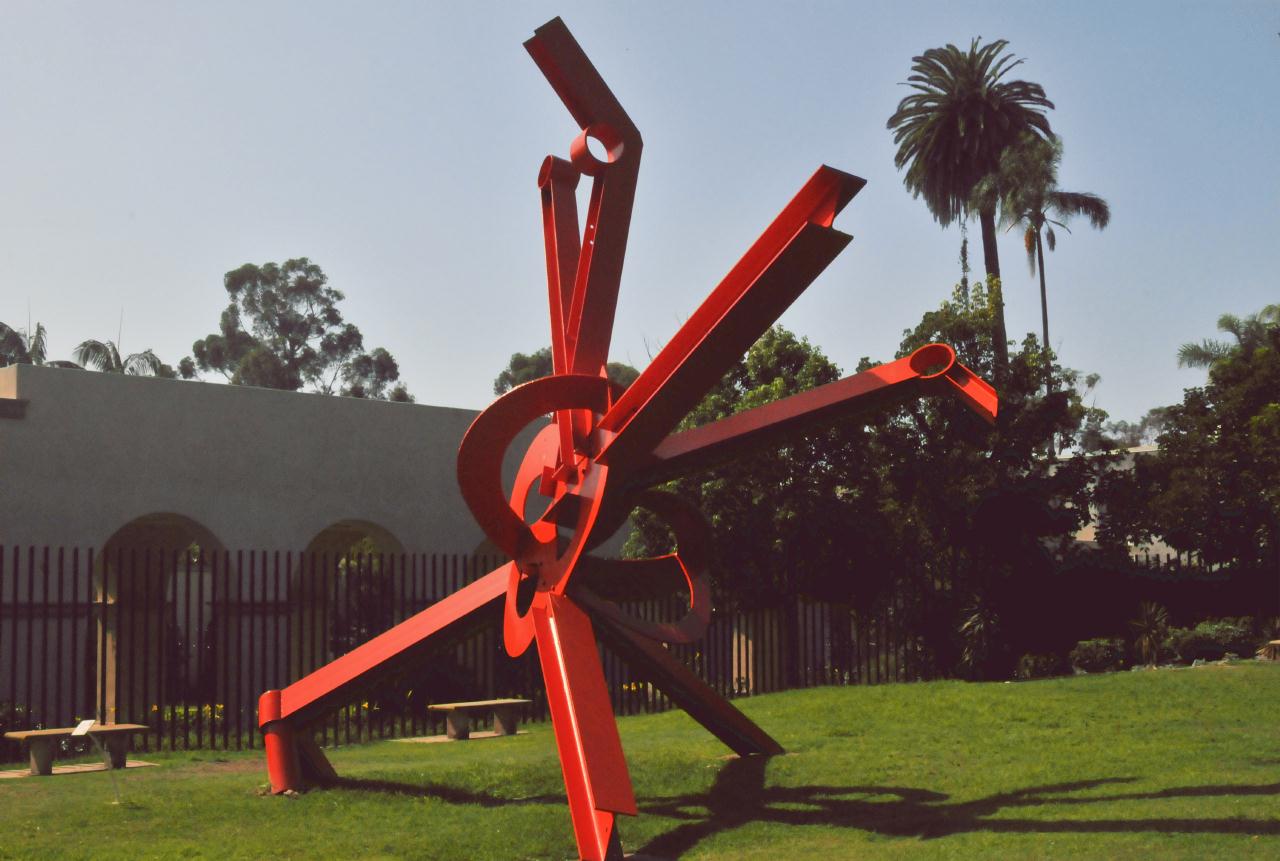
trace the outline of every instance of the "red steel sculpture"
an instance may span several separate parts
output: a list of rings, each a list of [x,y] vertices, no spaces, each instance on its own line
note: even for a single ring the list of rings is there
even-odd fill
[[[514,388],[478,416],[461,442],[457,469],[462,495],[486,534],[512,561],[287,687],[262,694],[258,710],[272,787],[277,794],[335,777],[311,731],[328,713],[502,612],[505,648],[514,658],[536,641],[578,849],[583,859],[622,857],[614,816],[638,812],[598,653],[596,637],[740,756],[781,753],[780,745],[671,655],[662,643],[689,643],[701,635],[710,621],[707,526],[693,505],[653,485],[826,422],[924,395],[953,394],[990,422],[998,402],[993,388],[960,364],[949,346],[933,343],[900,360],[695,429],[672,433],[678,423],[852,239],[832,226],[833,219],[864,185],[864,180],[825,166],[819,168],[632,385],[623,390],[608,380],[605,371],[642,147],[640,133],[559,18],[537,29],[525,47],[581,128],[567,161],[549,155],[539,172],[546,254],[554,374]],[[671,526],[679,551],[658,559],[615,561],[594,558],[586,552],[612,534],[635,506],[648,510]],[[690,609],[679,622],[663,624],[631,617],[607,597],[610,586],[663,583],[665,578],[688,587]],[[550,413],[552,419],[533,439],[509,495],[502,485],[503,454],[524,427]],[[580,236],[575,190],[582,174],[592,179],[589,209]],[[523,516],[534,487],[546,510],[530,525]],[[603,145],[603,160],[588,149],[591,138]]]

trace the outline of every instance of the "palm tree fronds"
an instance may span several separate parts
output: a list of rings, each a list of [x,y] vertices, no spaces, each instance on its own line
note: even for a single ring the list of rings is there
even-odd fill
[[[42,323],[37,322],[34,332],[27,336],[27,350],[33,364],[40,365],[44,365],[46,358],[46,330]]]
[[[1085,216],[1093,228],[1102,229],[1108,226],[1110,218],[1110,209],[1106,201],[1100,197],[1091,193],[1069,192],[1054,189],[1046,197],[1051,207],[1064,219],[1076,216]]]
[[[1231,354],[1231,346],[1226,343],[1205,338],[1200,344],[1191,343],[1183,344],[1178,351],[1178,367],[1191,367],[1196,368],[1207,367]]]
[[[24,340],[18,331],[13,329],[4,323],[0,323],[0,365],[23,363],[27,358],[27,352]]]
[[[168,376],[173,374],[150,349],[122,358],[117,345],[111,341],[104,342],[90,339],[77,346],[73,352],[73,357],[77,363],[103,372],[136,375]]]
[[[160,376],[164,363],[149,349],[139,353],[131,354],[124,362],[124,373],[132,375],[141,375]]]
[[[113,342],[106,342],[91,339],[81,342],[73,351],[73,358],[78,364],[104,372],[117,373],[123,371],[118,350]]]

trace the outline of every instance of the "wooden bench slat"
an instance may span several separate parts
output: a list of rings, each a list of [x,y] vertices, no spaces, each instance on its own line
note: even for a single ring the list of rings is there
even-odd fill
[[[434,704],[427,706],[431,710],[477,709],[503,706],[529,704],[532,700],[524,699],[497,699],[495,700]]]
[[[529,699],[508,698],[492,700],[437,704],[430,705],[428,709],[443,712],[446,716],[446,733],[449,739],[462,740],[469,738],[472,718],[473,715],[492,713],[494,717],[494,732],[499,735],[514,735],[517,731],[518,719],[516,707],[531,703]]]
[[[53,755],[57,738],[71,738],[77,727],[5,732],[4,737],[22,742],[29,748],[31,775],[46,776],[52,774]],[[109,768],[117,769],[126,767],[128,749],[130,745],[130,735],[150,731],[151,727],[135,724],[95,724],[86,731],[85,736],[106,736],[100,743],[105,750]]]
[[[70,736],[76,727],[56,728],[38,730],[12,731],[4,733],[4,737],[20,741],[32,738]],[[94,734],[131,733],[150,731],[150,727],[145,725],[127,724],[118,724],[102,725],[96,724],[87,731]]]

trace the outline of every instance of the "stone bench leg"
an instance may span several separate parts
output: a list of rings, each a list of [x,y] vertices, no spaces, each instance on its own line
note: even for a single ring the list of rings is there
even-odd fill
[[[127,754],[130,744],[130,738],[126,735],[114,734],[107,737],[104,746],[108,754],[109,767],[113,769],[122,769],[126,767]]]
[[[471,721],[470,715],[462,709],[449,711],[446,716],[446,734],[449,739],[460,740],[465,740],[469,738]]]
[[[30,764],[30,774],[34,776],[48,776],[52,774],[52,768],[54,739],[44,738],[31,738],[29,742]]]
[[[518,714],[517,709],[512,706],[494,708],[494,731],[496,735],[513,735],[517,734]]]

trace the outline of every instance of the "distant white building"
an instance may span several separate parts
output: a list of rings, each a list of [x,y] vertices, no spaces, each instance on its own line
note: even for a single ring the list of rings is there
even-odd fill
[[[1129,555],[1134,558],[1141,559],[1145,557],[1162,558],[1176,556],[1177,551],[1157,539],[1149,543],[1129,546]],[[1132,470],[1138,458],[1152,454],[1158,450],[1157,445],[1141,445],[1124,449],[1120,459],[1110,468],[1116,470]],[[1098,547],[1096,536],[1099,519],[1103,511],[1091,503],[1090,512],[1090,522],[1075,535],[1076,540],[1094,547]]]

